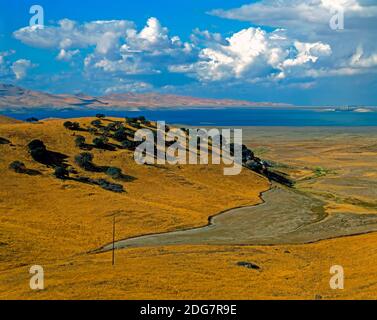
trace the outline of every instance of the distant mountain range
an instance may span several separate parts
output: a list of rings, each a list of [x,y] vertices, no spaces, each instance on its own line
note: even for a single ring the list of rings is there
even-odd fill
[[[75,107],[98,108],[111,108],[128,109],[141,107],[152,108],[196,107],[244,106],[281,106],[286,104],[253,102],[241,100],[223,99],[213,99],[154,93],[133,93],[111,94],[99,97],[90,96],[83,94],[72,95],[66,94],[52,94],[39,91],[30,90],[8,84],[0,84],[0,109],[29,108],[60,108]]]

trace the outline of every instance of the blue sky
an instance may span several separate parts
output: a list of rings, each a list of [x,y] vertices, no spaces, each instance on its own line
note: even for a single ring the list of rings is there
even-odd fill
[[[85,93],[99,95],[130,91],[139,92],[151,91],[207,97],[248,99],[254,101],[286,102],[301,105],[337,105],[350,104],[377,105],[377,35],[377,6],[370,0],[269,0],[253,1],[235,0],[229,1],[211,0],[178,2],[169,0],[149,1],[144,0],[134,1],[70,1],[25,1],[0,0],[0,81],[56,93]],[[29,26],[30,7],[37,4],[44,9],[44,29]],[[345,17],[343,26],[336,20],[337,31],[329,23],[335,17]]]

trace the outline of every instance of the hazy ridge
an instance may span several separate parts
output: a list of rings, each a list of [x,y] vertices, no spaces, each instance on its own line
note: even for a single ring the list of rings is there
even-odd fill
[[[50,107],[57,108],[76,107],[99,108],[124,108],[126,109],[138,107],[161,108],[211,106],[209,107],[224,106],[279,106],[284,104],[265,102],[254,102],[241,100],[225,99],[214,99],[175,95],[170,94],[148,93],[127,93],[111,94],[98,97],[81,94],[72,95],[68,94],[52,94],[40,91],[29,90],[16,86],[8,84],[0,84],[0,108],[33,108]]]

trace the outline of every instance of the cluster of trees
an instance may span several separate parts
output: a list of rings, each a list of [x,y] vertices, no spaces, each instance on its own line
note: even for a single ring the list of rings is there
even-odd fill
[[[77,122],[65,121],[63,124],[63,125],[66,129],[73,130],[80,130],[80,124]]]
[[[86,177],[69,178],[70,171],[64,166],[56,166],[54,169],[54,176],[59,179],[69,179],[84,183],[92,184],[97,185],[106,190],[117,192],[124,192],[124,189],[122,185],[110,182],[105,179],[93,179]],[[75,157],[75,161],[78,165],[84,169],[89,171],[102,172],[106,172],[107,175],[115,179],[122,177],[122,173],[121,169],[114,167],[98,167],[92,162],[94,158],[93,154],[87,152],[83,152]],[[11,166],[17,169],[19,168],[23,168],[22,163],[15,163]]]
[[[135,149],[140,142],[135,142],[128,139],[129,136],[133,134],[133,132],[123,127],[120,127],[120,128],[116,130],[112,136],[113,139],[121,143],[122,148],[127,149]]]
[[[86,143],[86,138],[80,135],[75,137],[75,145],[81,149],[85,149],[93,146],[97,148],[110,150],[112,146],[109,142],[109,137],[121,143],[122,148],[135,148],[139,142],[135,142],[128,140],[128,136],[132,134],[132,130],[126,129],[121,121],[112,121],[105,126],[101,120],[107,117],[103,114],[99,113],[95,115],[97,119],[91,122],[92,127],[87,131],[96,134],[100,133],[101,135],[94,138],[91,145]],[[113,179],[120,179],[124,176],[121,169],[116,167],[104,167],[96,166],[93,162],[94,157],[92,153],[87,152],[83,152],[75,156],[75,163],[85,170],[95,172],[103,172]],[[74,180],[86,183],[95,184],[100,186],[104,189],[116,192],[123,192],[123,185],[112,183],[104,179],[92,179],[85,177],[79,177]],[[65,167],[57,166],[54,173],[55,176],[60,179],[65,179],[69,178],[69,172]],[[142,123],[149,123],[142,115],[141,117],[126,119],[127,122],[136,127],[140,127]],[[63,126],[70,130],[80,130],[80,123],[74,122],[66,121]]]
[[[147,122],[146,118],[143,116],[140,116],[136,117],[130,117],[132,118],[127,117],[125,118],[126,122],[131,123],[139,122],[143,123]]]
[[[94,138],[92,143],[94,147],[106,150],[116,150],[115,146],[109,143],[109,137],[121,143],[121,147],[125,149],[132,149],[136,148],[139,142],[130,141],[128,137],[133,135],[133,131],[124,127],[124,123],[120,121],[112,121],[106,125],[101,121],[106,117],[105,114],[98,113],[95,120],[91,121],[91,126],[87,131],[93,134],[100,135],[99,137]],[[138,117],[130,118],[125,118],[126,122],[136,128],[141,128],[141,124],[145,124],[150,125],[150,121],[149,123],[143,115]],[[81,136],[78,136],[75,141],[76,146],[82,149],[88,149],[89,145],[85,143],[85,138]],[[79,124],[73,123],[67,121],[65,125],[68,129],[75,130],[79,130]]]
[[[54,168],[54,176],[59,179],[71,179],[79,182],[88,183],[100,186],[102,188],[114,192],[124,192],[124,187],[120,184],[110,182],[105,179],[94,179],[83,177],[70,178],[70,172],[78,173],[74,170],[70,171],[66,164],[61,160],[67,156],[55,152],[49,151],[45,145],[44,142],[38,139],[34,139],[27,145],[30,154],[33,159],[38,162],[50,165]],[[84,152],[75,156],[75,162],[82,168],[89,171],[99,172],[103,172],[110,177],[114,179],[119,179],[123,177],[122,170],[116,167],[101,166],[97,166],[93,163],[94,155],[88,152]],[[32,174],[36,173],[40,174],[39,171],[27,169],[24,163],[20,161],[13,161],[8,167],[18,173],[25,173]],[[108,142],[107,137],[103,136],[94,139],[93,144],[98,147],[104,147]],[[83,149],[86,145],[86,141],[84,136],[78,135],[75,139],[75,145]],[[74,129],[80,128],[80,124],[66,121],[63,126],[73,131]],[[112,128],[121,129],[120,127],[110,126]],[[99,119],[104,117],[101,115],[97,115]]]
[[[87,144],[86,141],[85,137],[84,137],[80,135],[75,137],[75,145],[81,149],[86,150],[90,150],[93,146],[99,149],[110,150],[115,150],[115,147],[110,144],[109,143],[109,139],[105,136],[100,136],[93,139],[92,142],[93,145]]]
[[[100,129],[101,136],[93,139],[93,145],[97,148],[108,150],[115,150],[114,146],[109,143],[108,138],[112,138],[117,141],[121,143],[122,148],[133,149],[139,144],[129,140],[128,141],[128,137],[134,133],[130,130],[124,127],[121,121],[113,121],[104,126],[101,120],[105,118],[105,114],[99,113],[95,115],[98,119],[91,121],[91,126],[87,131],[93,134],[98,134]],[[125,118],[127,123],[131,125],[136,128],[141,128],[141,124],[145,124],[150,125],[150,121],[149,123],[143,115],[138,117],[130,118]],[[85,137],[81,136],[77,136],[75,140],[76,146],[82,149],[86,149],[89,145],[85,141]],[[80,128],[80,124],[76,122],[66,121],[64,123],[64,127],[70,130],[84,130]]]
[[[120,128],[122,127],[122,123],[118,121],[114,121],[116,122],[111,122],[106,126],[105,130],[109,132],[110,131],[115,131]]]
[[[124,127],[120,121],[111,122],[106,126],[103,125],[100,120],[95,120],[90,123],[99,130],[100,128],[102,132],[102,136],[94,139],[93,143],[95,147],[108,150],[114,150],[113,146],[109,144],[108,138],[112,138],[117,141],[121,143],[122,148],[129,149],[133,149],[139,144],[132,141],[128,140],[128,136],[132,135],[133,133],[132,131]],[[140,123],[138,122],[138,123],[140,127]]]
[[[138,116],[140,117],[133,117],[129,118],[127,117],[124,119],[127,121],[125,122],[138,129],[141,128],[141,124],[146,125],[150,125],[150,122],[146,120],[147,119],[143,116]]]

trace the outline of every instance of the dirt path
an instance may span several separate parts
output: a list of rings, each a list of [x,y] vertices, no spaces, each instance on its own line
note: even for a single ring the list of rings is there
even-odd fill
[[[296,190],[276,186],[262,195],[263,203],[258,205],[230,210],[211,218],[208,226],[193,229],[141,236],[118,241],[114,244],[116,249],[131,247],[204,244],[217,245],[267,245],[308,243],[331,238],[353,235],[377,231],[377,215],[369,214],[360,215],[345,212],[327,216],[324,210],[322,202]],[[112,250],[112,244],[99,248],[98,252]]]

